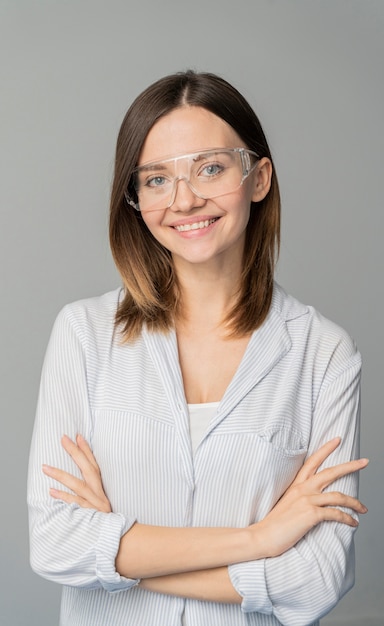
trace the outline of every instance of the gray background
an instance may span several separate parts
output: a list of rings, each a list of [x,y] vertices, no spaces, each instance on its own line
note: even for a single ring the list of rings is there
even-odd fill
[[[362,453],[372,459],[361,480],[361,495],[371,511],[362,521],[357,537],[357,579],[355,588],[322,623],[373,626],[384,625],[383,473],[382,348],[382,246],[383,116],[384,2],[380,0],[139,0],[104,0],[0,0],[0,141],[1,369],[1,485],[0,626],[52,626],[58,623],[59,588],[40,579],[29,570],[25,485],[29,447],[42,359],[55,315],[66,302],[112,289],[120,283],[110,257],[107,239],[107,211],[116,135],[127,106],[142,89],[162,75],[188,67],[217,72],[235,84],[251,102],[262,120],[274,154],[283,197],[283,238],[278,280],[302,301],[312,304],[352,333],[364,355]]]

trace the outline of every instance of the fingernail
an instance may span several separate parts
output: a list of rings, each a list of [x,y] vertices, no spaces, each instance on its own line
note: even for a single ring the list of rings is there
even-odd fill
[[[58,490],[54,489],[55,488],[50,488],[49,491],[50,495],[53,496],[58,496],[59,493]]]
[[[368,512],[368,508],[364,505],[362,505],[361,513],[362,511],[362,513],[366,513]]]

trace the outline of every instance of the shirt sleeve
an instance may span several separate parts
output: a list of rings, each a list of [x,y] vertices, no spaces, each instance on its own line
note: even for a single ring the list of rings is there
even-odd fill
[[[49,488],[53,486],[63,491],[64,487],[43,474],[42,463],[60,468],[72,474],[80,476],[78,468],[60,445],[63,433],[74,439],[79,432],[89,440],[92,430],[91,412],[88,392],[90,356],[87,350],[87,337],[73,321],[70,310],[67,306],[59,315],[54,326],[44,362],[36,417],[30,455],[28,483],[28,505],[29,509],[31,565],[35,572],[52,581],[71,586],[78,586],[87,589],[103,588],[112,593],[135,586],[140,581],[123,578],[115,571],[115,560],[122,535],[133,525],[135,519],[116,513],[104,513],[55,500],[49,494]]]
[[[333,522],[323,522],[310,531],[292,548],[280,556],[229,566],[229,574],[233,585],[243,599],[241,608],[245,613],[255,611],[273,615],[285,626],[304,626],[314,622],[329,612],[339,600],[354,584],[354,551],[353,538],[355,529],[344,524]],[[333,437],[338,436],[342,438],[341,444],[324,463],[320,469],[357,458],[359,454],[360,382],[361,359],[358,352],[350,344],[341,348],[343,367],[340,372],[340,354],[334,355],[335,362],[326,373],[313,413],[312,430],[308,452],[308,456]],[[358,472],[341,478],[328,487],[327,491],[339,491],[356,497],[358,493]]]

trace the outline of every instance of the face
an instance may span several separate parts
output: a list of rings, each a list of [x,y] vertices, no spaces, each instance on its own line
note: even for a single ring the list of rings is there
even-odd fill
[[[177,172],[181,177],[176,184],[176,191],[173,204],[168,208],[142,212],[142,216],[148,228],[156,239],[171,252],[176,269],[183,264],[230,263],[241,263],[244,245],[246,228],[249,218],[251,201],[259,201],[267,194],[270,186],[271,166],[268,159],[262,159],[256,168],[238,189],[228,194],[210,199],[199,198],[182,178],[184,172]],[[199,152],[213,148],[248,148],[233,129],[220,118],[201,107],[186,106],[175,110],[160,119],[148,133],[140,155],[139,166],[155,161],[160,161],[172,156]]]

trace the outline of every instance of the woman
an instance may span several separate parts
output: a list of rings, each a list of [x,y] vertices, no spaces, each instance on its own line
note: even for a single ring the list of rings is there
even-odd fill
[[[353,584],[353,536],[359,514],[367,510],[357,499],[357,473],[368,461],[358,459],[358,434],[360,355],[344,331],[286,294],[272,279],[279,238],[280,195],[271,155],[259,121],[241,94],[218,76],[188,71],[161,79],[142,93],[130,107],[119,132],[111,203],[110,236],[113,254],[124,283],[124,289],[65,307],[56,321],[45,362],[30,461],[29,492],[32,567],[40,574],[64,585],[61,625],[167,626],[315,624]]]

